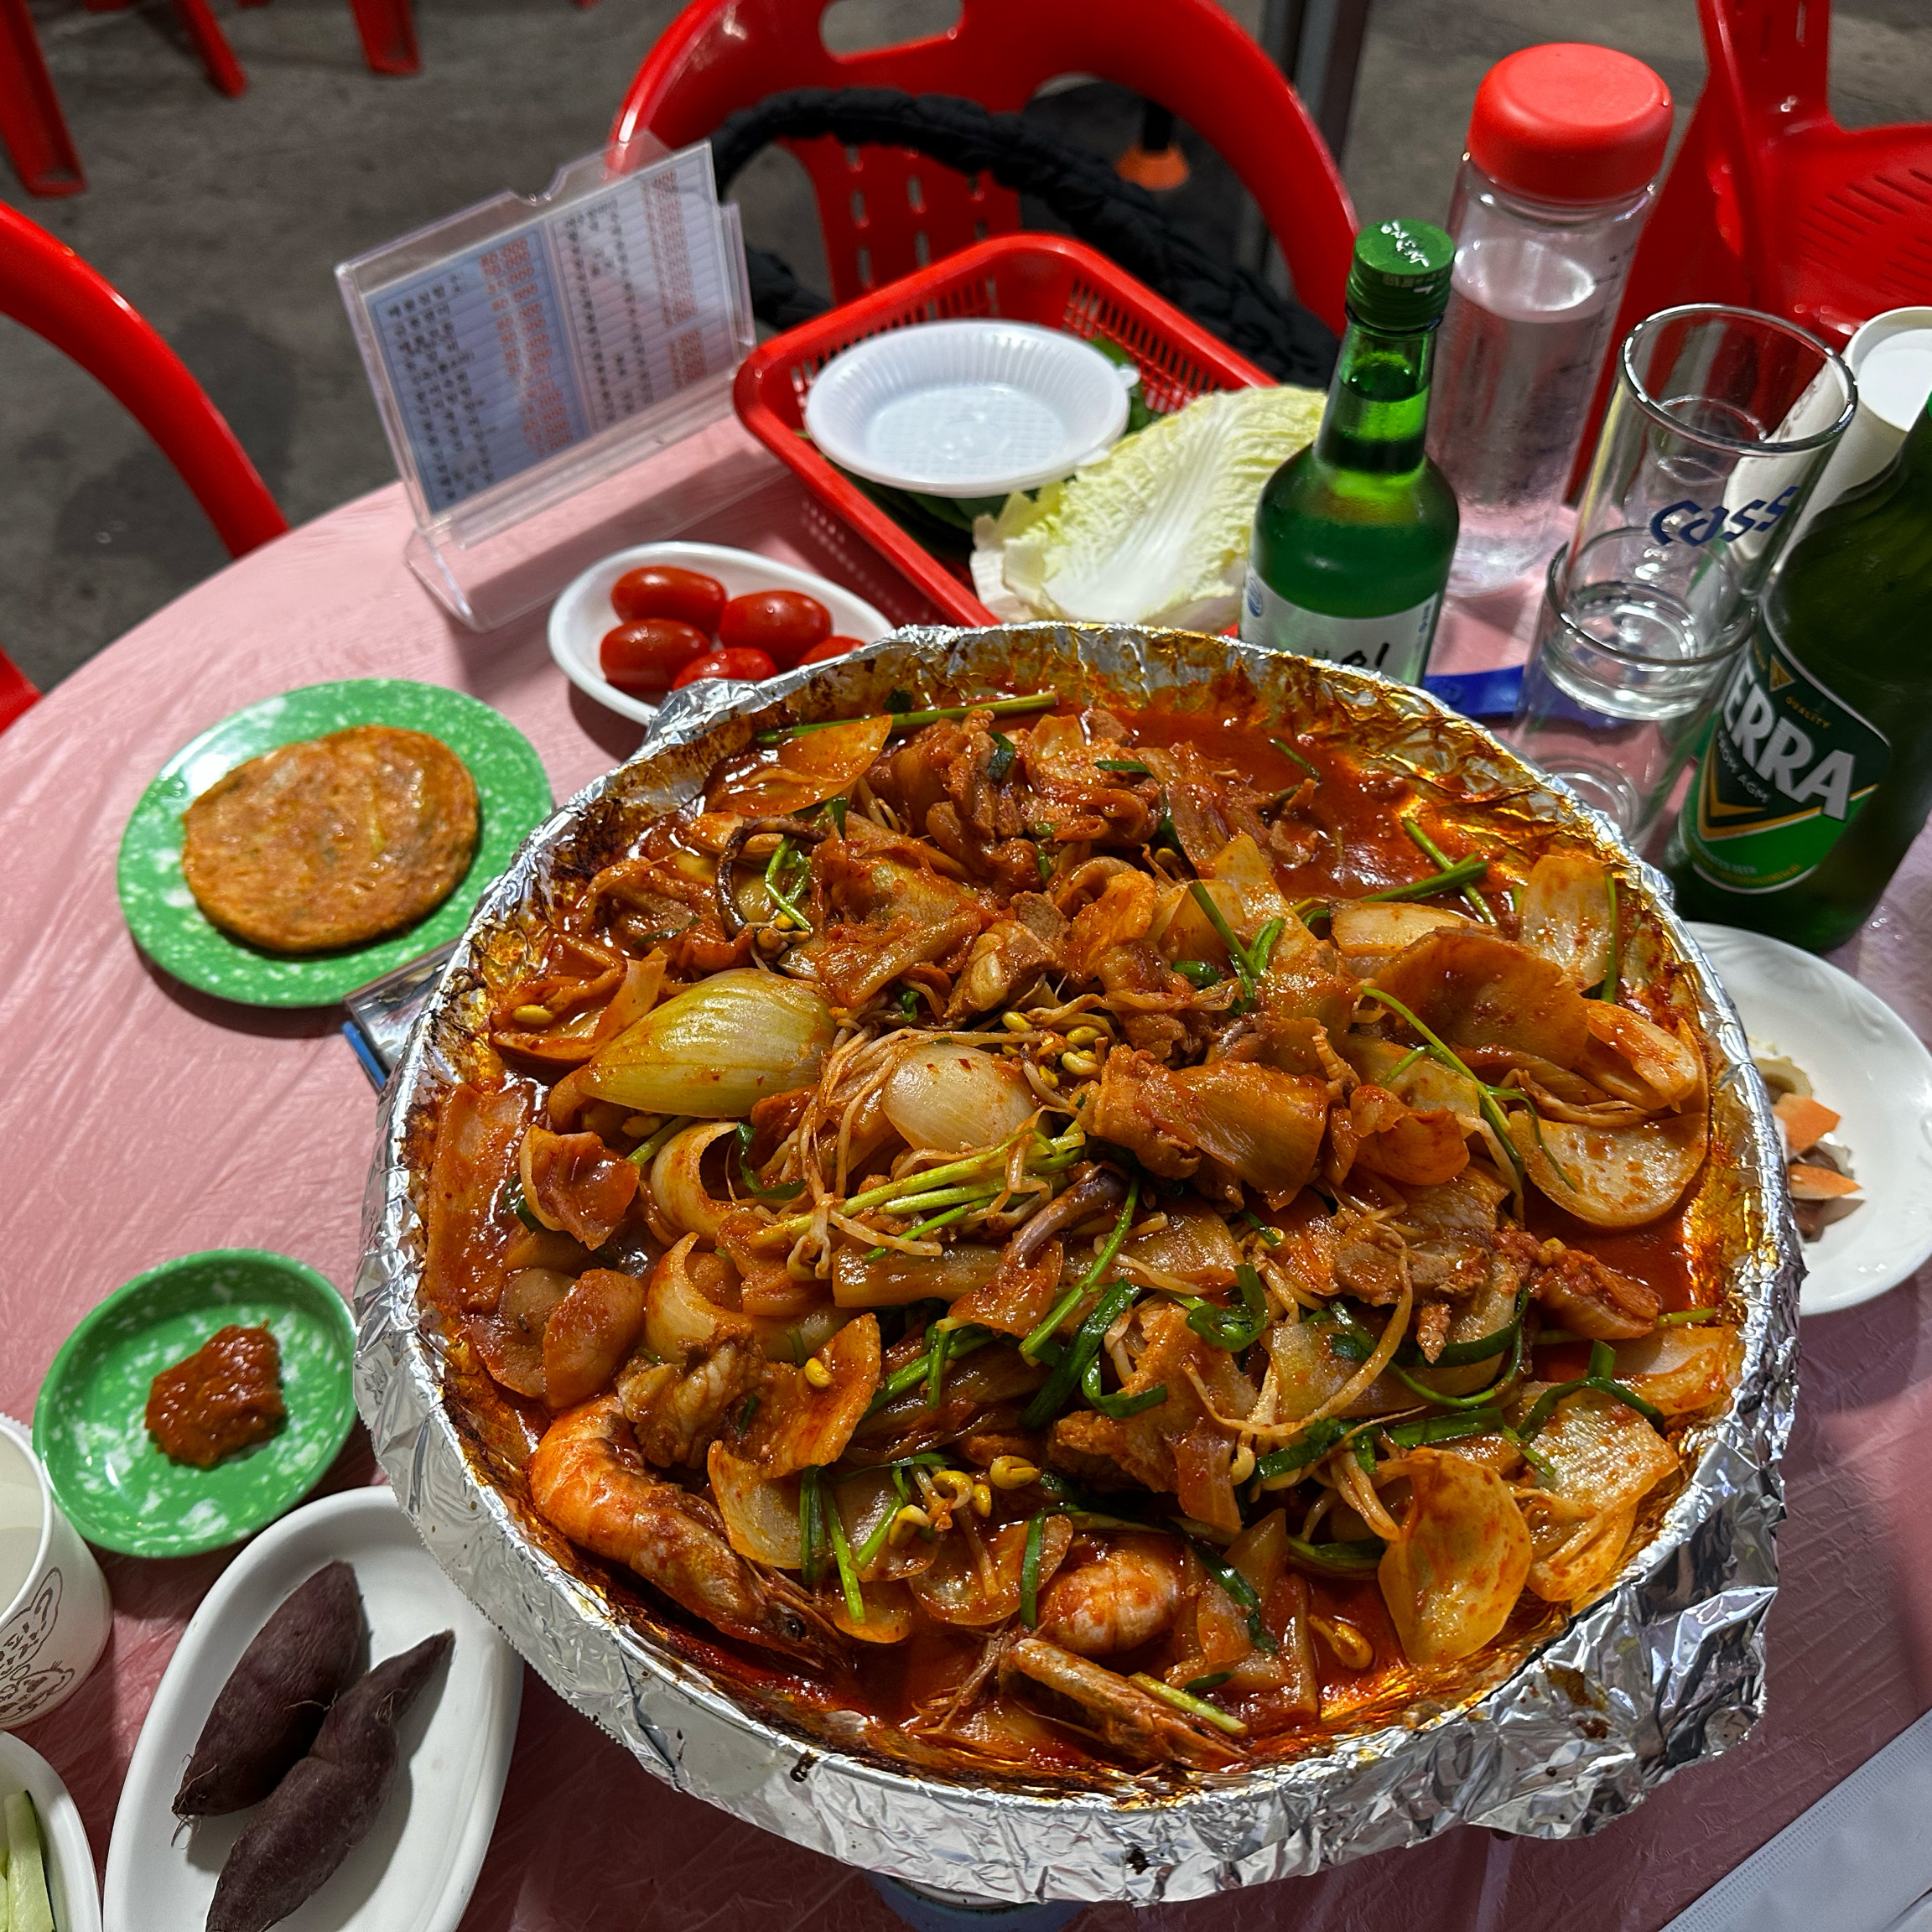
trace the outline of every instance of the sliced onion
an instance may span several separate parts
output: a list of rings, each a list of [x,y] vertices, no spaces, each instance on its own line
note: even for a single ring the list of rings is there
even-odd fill
[[[1167,1225],[1152,1233],[1133,1239],[1122,1250],[1125,1257],[1202,1286],[1225,1286],[1232,1283],[1243,1256],[1223,1216],[1211,1208],[1184,1201],[1167,1208]]]
[[[1412,1497],[1399,1535],[1380,1559],[1379,1578],[1382,1594],[1410,1662],[1424,1669],[1468,1657],[1495,1637],[1507,1621],[1529,1574],[1533,1553],[1526,1524],[1506,1484],[1493,1471],[1454,1454],[1420,1449],[1407,1459]]]
[[[707,1465],[713,1497],[724,1520],[727,1536],[734,1550],[746,1559],[797,1571],[802,1566],[799,1522],[799,1478],[795,1475],[780,1478],[766,1478],[753,1464],[731,1453],[719,1440],[709,1447]]]
[[[580,1074],[583,1092],[638,1111],[715,1119],[744,1118],[758,1099],[811,1084],[834,1036],[830,1011],[821,995],[807,984],[745,967],[717,973],[657,1005],[600,1052]]]
[[[911,1146],[956,1154],[1002,1140],[1017,1131],[1036,1109],[1030,1091],[1015,1071],[992,1054],[978,1048],[948,1044],[922,1048],[903,1056],[882,1093],[884,1112],[894,1127]]]
[[[668,1141],[654,1159],[650,1176],[652,1195],[662,1215],[680,1232],[715,1239],[725,1218],[737,1210],[733,1202],[710,1197],[704,1187],[700,1171],[704,1152],[715,1140],[735,1133],[733,1122],[707,1122],[685,1130]]]
[[[652,1271],[647,1287],[645,1337],[652,1353],[667,1362],[678,1362],[693,1353],[707,1351],[730,1339],[750,1339],[752,1326],[744,1317],[715,1304],[704,1296],[690,1274],[688,1264],[697,1236],[686,1235],[660,1259]]]

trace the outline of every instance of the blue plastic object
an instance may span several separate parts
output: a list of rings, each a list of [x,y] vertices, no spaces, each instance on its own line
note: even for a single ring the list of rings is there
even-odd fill
[[[1479,720],[1514,715],[1521,692],[1523,673],[1521,666],[1471,673],[1430,675],[1423,680],[1425,688],[1464,716]]]
[[[1079,1901],[1052,1901],[1015,1904],[994,1901],[980,1904],[945,1898],[914,1888],[888,1877],[873,1872],[868,1875],[881,1898],[915,1932],[1056,1932],[1087,1908]]]

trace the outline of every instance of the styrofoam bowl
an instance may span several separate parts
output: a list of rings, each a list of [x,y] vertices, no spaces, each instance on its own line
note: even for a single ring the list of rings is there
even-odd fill
[[[793,589],[815,597],[830,612],[834,633],[870,643],[886,636],[894,626],[875,606],[817,574],[731,547],[698,543],[664,542],[630,548],[613,553],[586,569],[558,595],[548,617],[548,638],[553,659],[572,683],[605,706],[631,719],[648,723],[657,714],[656,702],[619,690],[601,674],[599,647],[605,635],[620,621],[610,604],[611,591],[618,579],[631,570],[650,565],[673,566],[707,574],[723,584],[729,598],[766,589]]]
[[[859,476],[894,486],[952,498],[993,496],[1060,480],[1103,453],[1118,439],[1127,420],[1131,374],[1071,334],[1027,324],[977,319],[917,325],[872,336],[835,356],[813,380],[804,403],[807,431],[828,460]]]

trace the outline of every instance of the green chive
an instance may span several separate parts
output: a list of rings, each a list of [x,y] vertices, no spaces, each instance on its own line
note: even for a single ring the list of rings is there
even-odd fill
[[[1239,1353],[1252,1346],[1265,1331],[1270,1318],[1265,1295],[1259,1277],[1251,1265],[1243,1262],[1235,1270],[1235,1280],[1244,1312],[1241,1313],[1202,1301],[1193,1301],[1187,1316],[1187,1326],[1195,1333],[1214,1346],[1231,1353]]]
[[[1166,1385],[1161,1384],[1133,1394],[1104,1391],[1100,1356],[1097,1353],[1085,1363],[1081,1378],[1082,1393],[1097,1411],[1114,1420],[1124,1419],[1162,1405],[1167,1399]]]
[[[1405,830],[1420,849],[1446,872],[1454,870],[1454,864],[1414,818],[1403,818],[1399,820]],[[1462,887],[1462,896],[1483,922],[1495,924],[1494,914],[1472,885]]]
[[[857,1571],[835,1499],[829,1499],[826,1513],[834,1556],[850,1621],[863,1624],[865,1620],[865,1606]]]
[[[989,733],[994,749],[986,770],[986,781],[994,785],[1001,784],[1011,771],[1017,757],[1017,747],[1013,740],[996,730]]]
[[[925,1406],[930,1409],[937,1407],[943,1391],[945,1367],[955,1332],[936,1322],[928,1327],[927,1333],[928,1370],[926,1383]]]
[[[1617,880],[1613,874],[1606,872],[1606,882],[1610,926],[1609,950],[1606,973],[1599,991],[1600,999],[1613,1003],[1617,1000],[1620,989],[1621,966],[1620,957],[1620,916]]]
[[[756,1137],[756,1130],[751,1123],[748,1120],[739,1124],[735,1130],[736,1156],[740,1177],[746,1191],[761,1201],[789,1201],[802,1192],[805,1184],[802,1180],[792,1183],[765,1185],[753,1173],[749,1159],[750,1150]]]
[[[1325,1576],[1351,1578],[1369,1575],[1378,1568],[1384,1547],[1378,1540],[1365,1540],[1315,1545],[1290,1535],[1286,1540],[1291,1562]]]
[[[1027,1527],[1021,1570],[1021,1614],[1024,1626],[1031,1630],[1037,1626],[1037,1599],[1042,1556],[1046,1512],[1041,1512],[1031,1519]]]
[[[821,1547],[823,1540],[822,1504],[819,1486],[819,1470],[810,1467],[801,1473],[799,1497],[799,1524],[802,1560],[801,1578],[807,1589],[816,1587],[821,1566]]]
[[[928,724],[946,719],[963,719],[971,712],[983,710],[1001,717],[1052,709],[1059,700],[1057,693],[1046,691],[1015,697],[981,699],[971,704],[914,710],[903,707],[911,702],[906,694],[896,691],[889,695],[883,709],[891,716],[894,731]],[[857,718],[842,718],[804,723],[758,734],[756,741],[761,745],[775,745],[808,734],[864,720]],[[892,704],[894,697],[904,701],[898,707]]]
[[[1139,1291],[1133,1283],[1121,1281],[1107,1289],[1054,1366],[1046,1383],[1037,1391],[1022,1415],[1022,1426],[1028,1430],[1040,1430],[1059,1414],[1081,1380],[1088,1363],[1097,1356],[1107,1331],[1135,1300]]]
[[[503,1205],[530,1233],[541,1234],[548,1230],[529,1205],[520,1181],[513,1179],[508,1184],[503,1197]]]
[[[1462,860],[1431,876],[1363,896],[1366,902],[1401,902],[1434,896],[1453,889],[1462,889],[1466,898],[1472,896],[1468,882],[1484,877],[1488,861],[1478,856]]]
[[[1219,1552],[1192,1536],[1187,1540],[1208,1574],[1245,1614],[1249,1636],[1255,1647],[1272,1654],[1279,1650],[1279,1643],[1263,1622],[1261,1601],[1248,1579],[1225,1561]]]
[[[1268,741],[1280,754],[1300,766],[1319,783],[1322,774],[1316,766],[1285,739],[1271,736]]]
[[[929,1354],[923,1353],[896,1370],[882,1382],[866,1411],[869,1415],[927,1380],[931,1368]],[[956,1361],[996,1340],[1005,1339],[994,1332],[971,1324],[947,1332],[949,1337],[947,1352],[948,1360]]]
[[[1045,1318],[1020,1343],[1020,1354],[1029,1363],[1036,1359],[1044,1343],[1056,1333],[1095,1281],[1112,1265],[1130,1227],[1138,1197],[1139,1184],[1136,1179],[1130,1181],[1127,1195],[1114,1227],[1091,1266],[1055,1303]]]
[[[1231,1736],[1246,1736],[1247,1726],[1243,1722],[1186,1690],[1175,1688],[1148,1673],[1135,1672],[1131,1675],[1129,1680],[1150,1695],[1182,1711],[1203,1720]]]
[[[1209,963],[1196,959],[1182,959],[1171,962],[1171,969],[1198,989],[1204,989],[1218,983],[1226,976]]]
[[[1149,767],[1138,761],[1101,759],[1095,761],[1097,769],[1115,774],[1145,776],[1152,775]]]
[[[641,1168],[647,1165],[669,1140],[695,1122],[697,1116],[677,1116],[667,1122],[625,1158]]]
[[[1229,953],[1230,961],[1243,984],[1245,993],[1252,999],[1258,989],[1258,976],[1247,949],[1233,932],[1207,886],[1197,880],[1190,887],[1192,895]]]

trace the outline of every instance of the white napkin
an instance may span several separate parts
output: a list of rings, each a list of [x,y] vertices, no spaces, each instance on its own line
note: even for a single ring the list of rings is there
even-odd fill
[[[1663,1932],[1932,1932],[1932,1712],[1913,1724],[1672,1921]]]

